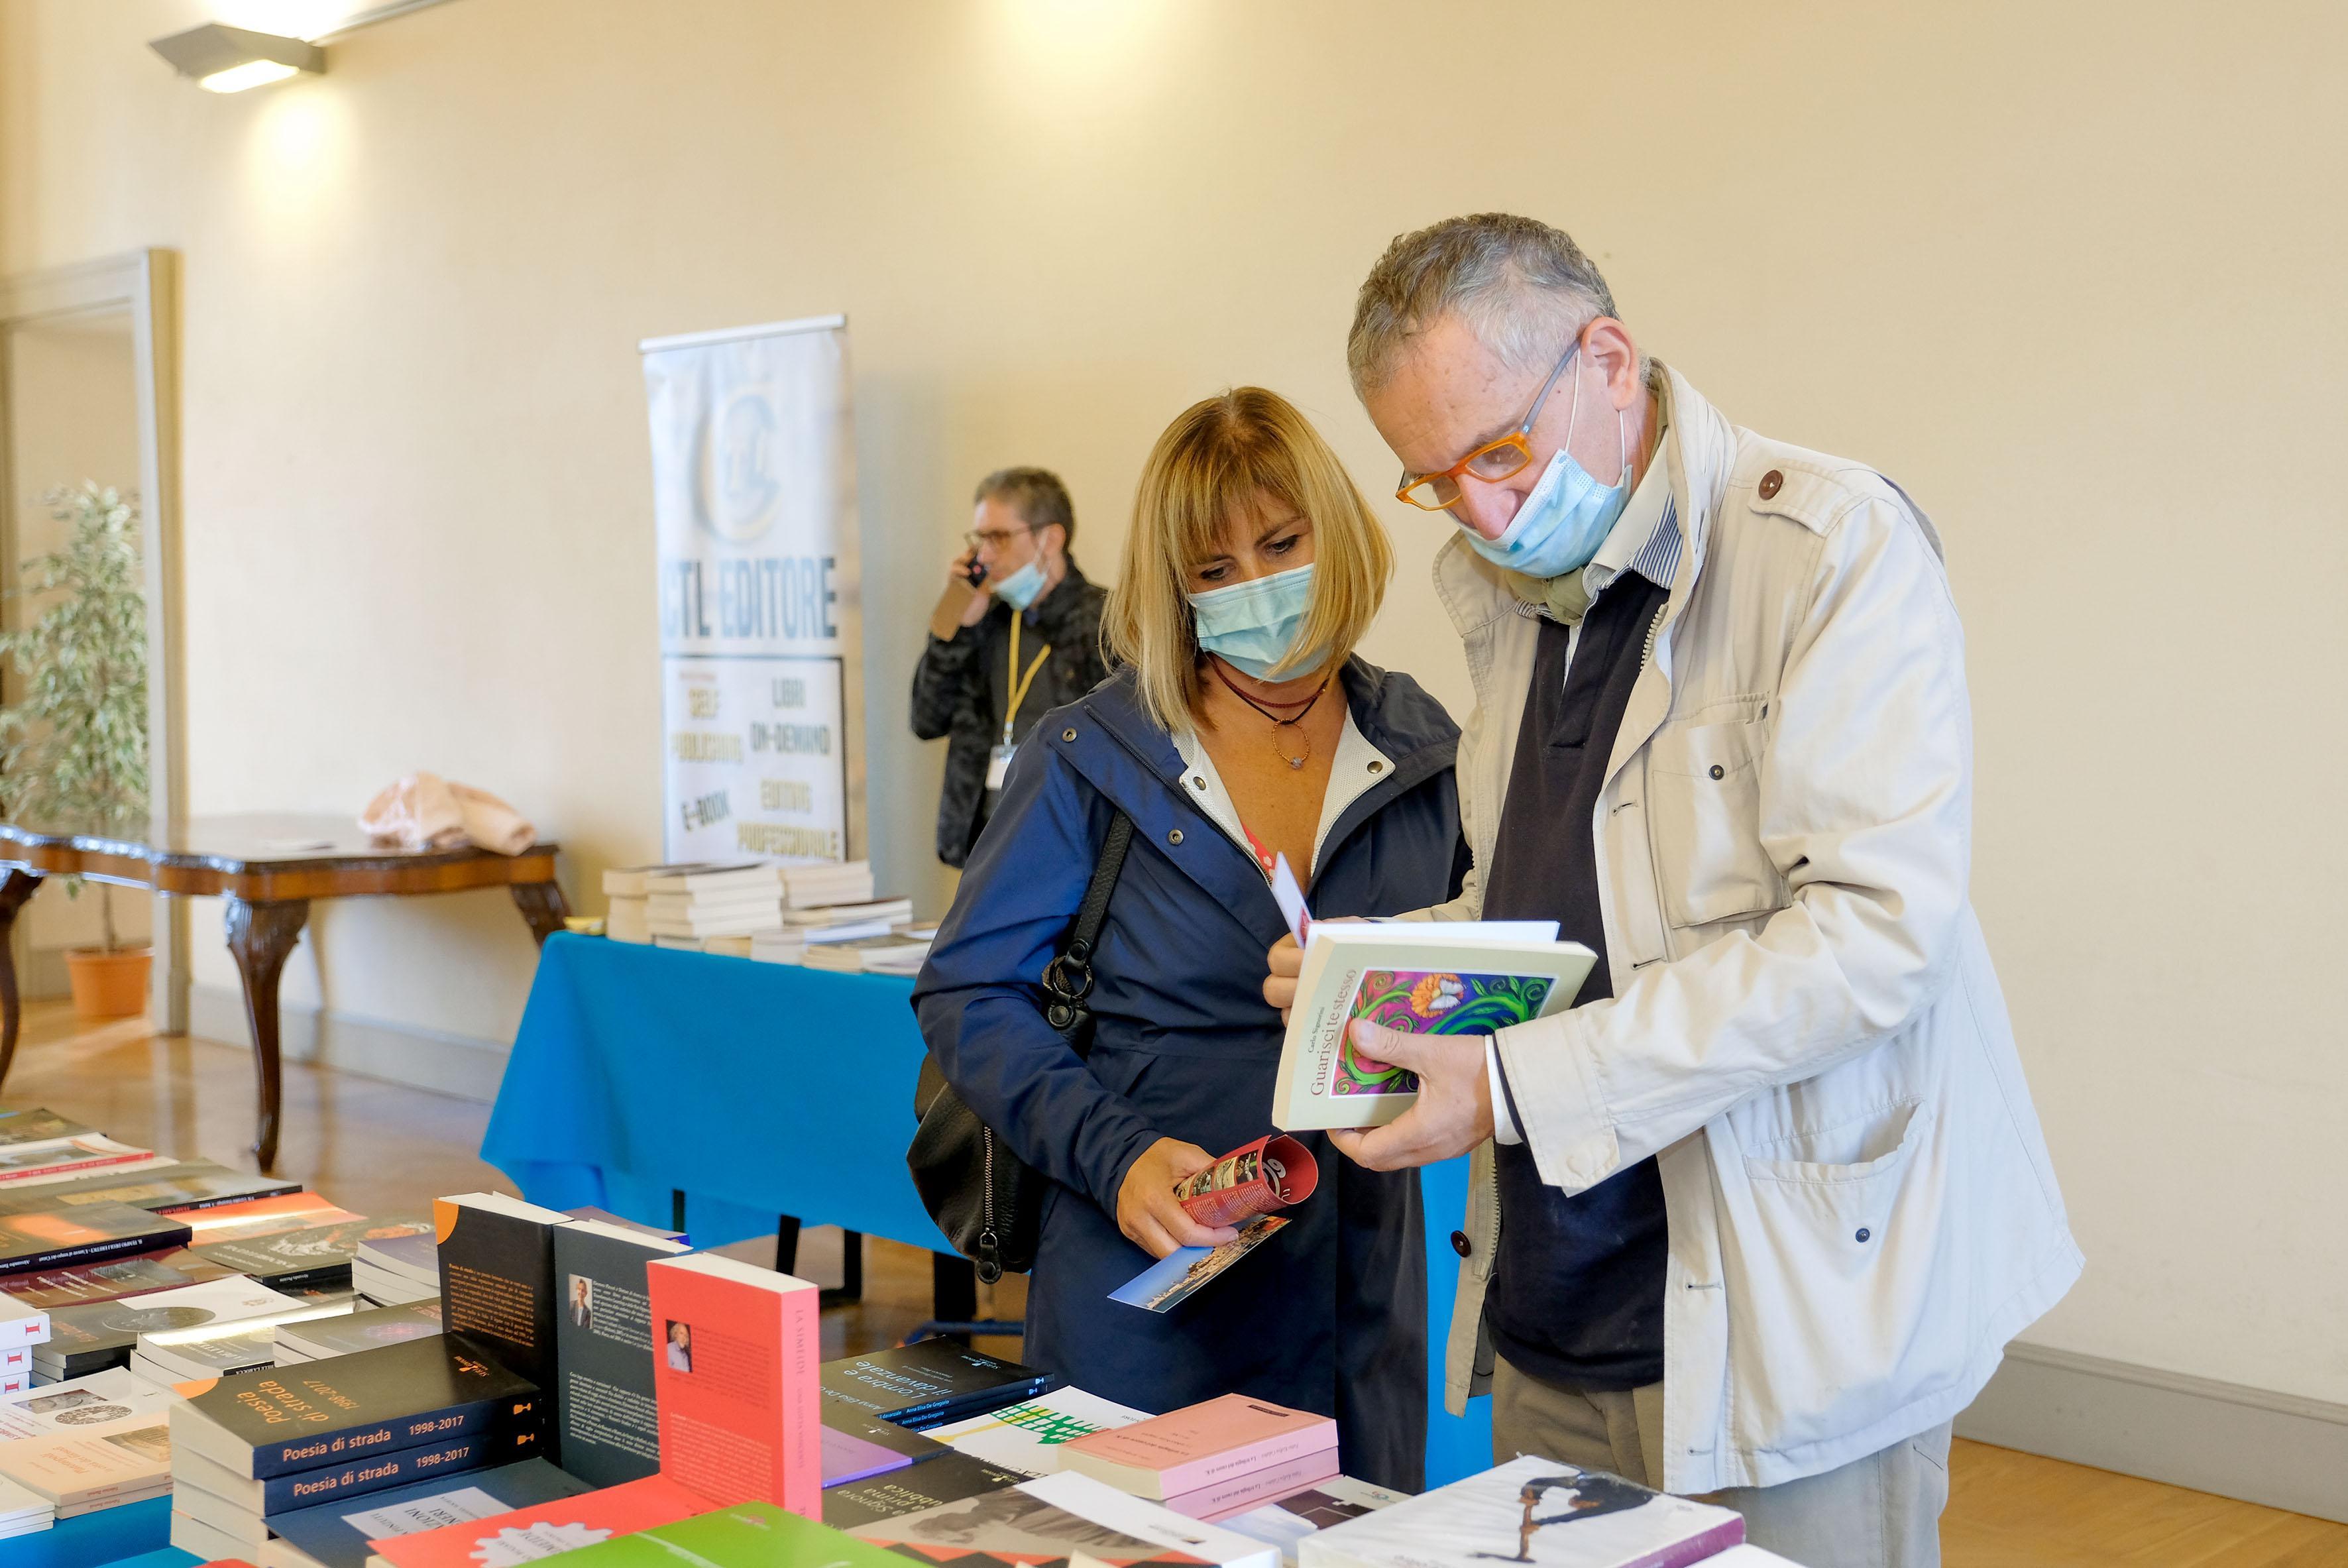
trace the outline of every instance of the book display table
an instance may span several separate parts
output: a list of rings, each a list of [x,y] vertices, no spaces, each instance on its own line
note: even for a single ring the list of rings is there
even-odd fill
[[[128,1561],[140,1568],[165,1568],[202,1560],[169,1548],[170,1499],[160,1496],[57,1522],[51,1529],[0,1541],[0,1568],[86,1568]]]
[[[273,1169],[279,1140],[281,1096],[279,979],[315,898],[407,895],[505,886],[538,941],[561,927],[567,906],[555,877],[557,845],[543,841],[510,857],[469,845],[444,850],[409,851],[376,842],[345,818],[298,815],[252,815],[196,819],[161,841],[149,842],[104,835],[44,830],[0,821],[0,1079],[5,1079],[15,1050],[22,1014],[8,937],[18,912],[47,875],[70,875],[172,895],[218,895],[227,899],[226,938],[240,972],[256,1054],[258,1108],[255,1151],[262,1171]]]
[[[909,1004],[913,982],[904,977],[831,973],[557,933],[547,940],[480,1153],[518,1184],[530,1202],[558,1209],[593,1205],[654,1225],[671,1222],[673,1192],[685,1193],[685,1227],[699,1247],[774,1233],[779,1216],[877,1235],[939,1253],[952,1251],[921,1204],[902,1158],[913,1129],[912,1089],[925,1049]],[[1442,1360],[1459,1260],[1448,1239],[1464,1216],[1468,1163],[1463,1158],[1423,1171],[1429,1284],[1430,1417],[1426,1479],[1431,1487],[1490,1466],[1488,1400],[1475,1400],[1466,1419],[1442,1411]]]

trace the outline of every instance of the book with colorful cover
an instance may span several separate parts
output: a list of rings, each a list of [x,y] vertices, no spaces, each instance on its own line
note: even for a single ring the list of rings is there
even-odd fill
[[[691,1518],[712,1509],[714,1501],[657,1474],[615,1486],[519,1504],[508,1511],[479,1515],[431,1529],[371,1538],[372,1561],[391,1568],[482,1568],[482,1563],[521,1563]]]
[[[1061,1447],[1089,1433],[1129,1426],[1148,1418],[1148,1413],[1072,1387],[1065,1387],[990,1413],[931,1429],[926,1435],[973,1458],[1033,1477],[1059,1472]]]
[[[1184,1496],[1229,1480],[1259,1472],[1338,1447],[1336,1427],[1331,1418],[1233,1393],[1127,1426],[1083,1436],[1062,1447],[1061,1469],[1087,1475],[1135,1496],[1159,1501]],[[1305,1477],[1290,1486],[1292,1491],[1320,1477]],[[1337,1473],[1334,1462],[1323,1476]]]
[[[96,1130],[44,1108],[27,1108],[19,1109],[0,1109],[0,1147],[36,1142],[50,1142],[62,1139],[95,1133]]]
[[[128,1145],[99,1134],[81,1135],[0,1146],[0,1184],[20,1186],[69,1180],[108,1167],[135,1166],[149,1168],[172,1163],[149,1150]]]
[[[436,1199],[434,1215],[443,1317],[449,1331],[476,1337],[508,1367],[555,1398],[559,1388],[555,1334],[557,1305],[553,1276],[553,1232],[570,1221],[562,1213],[501,1194],[478,1192]],[[560,1430],[550,1433],[549,1459],[561,1464]]]
[[[303,1191],[301,1182],[234,1171],[207,1160],[179,1161],[129,1174],[107,1171],[22,1191],[0,1189],[0,1212],[17,1213],[75,1209],[91,1203],[122,1203],[157,1212],[186,1212]]]
[[[819,1402],[819,1421],[826,1430],[834,1430],[895,1453],[915,1464],[955,1451],[941,1441],[873,1415],[867,1408],[840,1401],[826,1390]]]
[[[160,1216],[123,1203],[90,1204],[61,1212],[46,1211],[0,1214],[0,1274],[35,1273],[113,1259],[183,1244],[191,1232],[184,1221]]]
[[[51,1313],[51,1339],[36,1350],[36,1367],[62,1379],[126,1364],[142,1334],[228,1323],[302,1310],[307,1304],[240,1275],[127,1299],[58,1309]]]
[[[175,1440],[242,1478],[257,1479],[478,1433],[518,1431],[543,1424],[546,1403],[534,1384],[492,1361],[481,1347],[457,1335],[440,1335],[316,1362],[181,1386],[187,1398],[170,1411]]]
[[[1218,1521],[1223,1528],[1279,1547],[1287,1568],[1296,1568],[1296,1544],[1313,1532],[1402,1501],[1408,1494],[1390,1491],[1340,1474],[1283,1497]]]
[[[363,1219],[314,1191],[299,1191],[219,1204],[188,1216],[193,1245],[257,1238],[315,1226],[345,1222]]]
[[[822,1496],[822,1521],[834,1528],[850,1530],[883,1520],[922,1512],[946,1504],[999,1491],[1030,1479],[1020,1471],[950,1450],[942,1458],[860,1480],[845,1482],[826,1489]]]
[[[827,1489],[839,1484],[863,1480],[910,1466],[913,1461],[909,1456],[827,1426],[819,1428],[821,1484]]]
[[[68,1381],[42,1385],[0,1396],[0,1444],[26,1439],[65,1435],[85,1435],[144,1424],[168,1408],[170,1395],[142,1383],[124,1368],[116,1367]]]
[[[366,1495],[355,1507],[350,1500],[339,1500],[268,1516],[268,1528],[324,1568],[364,1568],[372,1552],[369,1542],[447,1528],[536,1505],[558,1503],[588,1490],[587,1485],[539,1458],[449,1476],[439,1476]],[[482,1568],[479,1558],[459,1559],[464,1568]]]
[[[993,1410],[1058,1387],[1056,1377],[937,1337],[898,1347],[847,1357],[822,1364],[822,1387],[829,1396],[916,1430]]]
[[[656,1473],[660,1467],[659,1429],[655,1402],[655,1339],[647,1285],[647,1264],[687,1252],[685,1243],[639,1229],[574,1218],[554,1231],[555,1284],[560,1303],[555,1330],[561,1387],[558,1404],[563,1468],[596,1486],[609,1486]]]
[[[1160,1505],[1126,1494],[1085,1476],[1065,1471],[925,1511],[856,1527],[850,1533],[923,1564],[973,1568],[987,1562],[1021,1568],[1140,1568],[1144,1565],[1220,1564],[1222,1568],[1279,1568],[1277,1547],[1177,1513]]]
[[[1596,956],[1579,944],[1557,942],[1554,922],[1397,922],[1351,923],[1323,921],[1311,924],[1276,1080],[1272,1122],[1285,1131],[1385,1125],[1399,1117],[1416,1099],[1416,1075],[1360,1052],[1351,1038],[1351,1022],[1363,1018],[1406,1033],[1486,1035],[1568,1007]]]
[[[816,1518],[822,1491],[818,1380],[819,1289],[810,1282],[716,1254],[654,1258],[645,1265],[650,1320],[659,1348],[654,1360],[660,1473],[705,1497],[762,1500]]]
[[[432,1222],[422,1220],[376,1220],[355,1218],[345,1222],[283,1232],[265,1236],[196,1246],[191,1249],[199,1256],[229,1266],[248,1276],[282,1288],[299,1286],[349,1287],[355,1252],[362,1240],[431,1233]]]
[[[903,1568],[901,1562],[879,1550],[769,1503],[751,1502],[722,1508],[582,1548],[564,1556],[567,1568]]]
[[[1674,1568],[1703,1561],[1743,1542],[1743,1518],[1727,1509],[1655,1492],[1617,1477],[1538,1456],[1525,1457],[1304,1537],[1296,1547],[1300,1568],[1480,1568],[1495,1560],[1545,1568]]]
[[[104,1302],[231,1277],[234,1271],[189,1253],[183,1247],[161,1253],[141,1254],[108,1263],[77,1264],[69,1268],[0,1276],[0,1292],[26,1307],[46,1311]]]

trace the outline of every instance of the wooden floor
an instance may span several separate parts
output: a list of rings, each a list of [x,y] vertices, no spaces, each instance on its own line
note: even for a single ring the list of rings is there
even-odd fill
[[[1952,1497],[1942,1525],[1944,1564],[1956,1568],[2348,1568],[2348,1527],[2063,1462],[1960,1440],[1952,1454]],[[253,1082],[249,1053],[238,1047],[149,1035],[142,1021],[82,1029],[63,1004],[32,1004],[4,1099],[10,1107],[45,1105],[133,1143],[252,1169]],[[476,1156],[489,1112],[483,1106],[289,1062],[284,1074],[284,1125],[279,1168],[355,1211],[380,1216],[423,1214],[438,1193],[514,1188]],[[930,1254],[885,1242],[867,1241],[862,1302],[825,1312],[822,1342],[827,1357],[895,1343],[930,1315]],[[828,1284],[839,1281],[839,1233],[815,1229],[805,1235],[796,1272]],[[982,1291],[981,1315],[1020,1316],[1025,1282],[1014,1275],[991,1299]],[[753,1241],[723,1250],[762,1264],[774,1263],[772,1241]],[[1015,1356],[1016,1341],[980,1341],[985,1347]]]

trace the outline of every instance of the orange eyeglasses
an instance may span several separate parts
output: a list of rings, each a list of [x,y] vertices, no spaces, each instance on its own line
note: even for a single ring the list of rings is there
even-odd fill
[[[1447,469],[1437,473],[1413,476],[1406,471],[1395,497],[1424,511],[1443,511],[1457,501],[1461,494],[1460,475],[1492,483],[1510,478],[1533,461],[1528,434],[1545,401],[1581,346],[1577,335],[1543,385],[1514,431],[1476,449]]]

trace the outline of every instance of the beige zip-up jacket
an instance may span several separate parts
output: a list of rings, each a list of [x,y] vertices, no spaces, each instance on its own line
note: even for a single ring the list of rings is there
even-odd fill
[[[1674,1492],[1776,1484],[1833,1469],[1950,1419],[1980,1391],[2013,1336],[2060,1299],[2082,1268],[1968,892],[1972,747],[1962,632],[1931,522],[1875,471],[1734,428],[1676,373],[1658,365],[1655,386],[1669,405],[1663,452],[1687,542],[1618,734],[1594,820],[1557,826],[1593,833],[1614,997],[1500,1032],[1498,1046],[1524,1138],[1545,1181],[1575,1193],[1657,1155],[1667,1204],[1663,1481]],[[1535,657],[1537,624],[1492,568],[1455,539],[1437,555],[1437,586],[1463,638],[1478,700],[1457,764],[1465,827],[1478,866],[1491,856]],[[1485,1388],[1492,1360],[1481,1311],[1502,1224],[1489,1142],[1477,1150],[1448,1360],[1447,1405]],[[1477,918],[1480,884],[1475,877],[1435,918]]]

